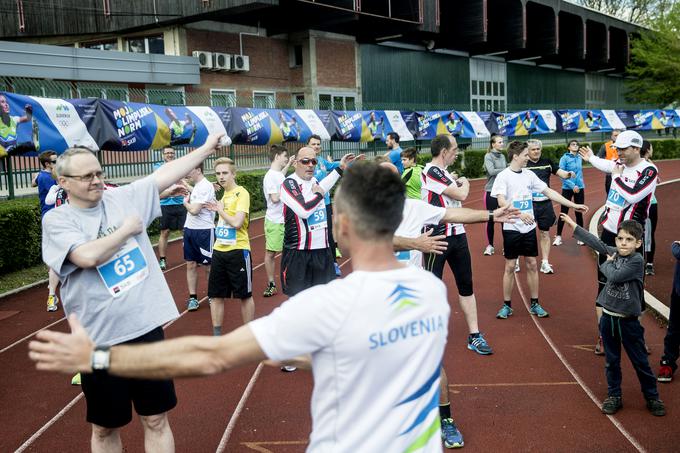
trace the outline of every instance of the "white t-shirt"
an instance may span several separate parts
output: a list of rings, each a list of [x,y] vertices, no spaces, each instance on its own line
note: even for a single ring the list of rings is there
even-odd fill
[[[214,228],[215,212],[211,211],[206,208],[202,208],[196,216],[188,212],[187,213],[186,219],[184,227],[191,229],[210,229]],[[206,178],[204,178],[196,184],[193,189],[190,196],[190,203],[205,203],[211,201],[216,201],[214,187],[210,181]]]
[[[444,284],[430,272],[408,266],[400,269],[381,272],[355,271],[343,279],[310,288],[285,302],[268,316],[253,321],[249,325],[266,356],[274,360],[283,360],[310,353],[315,384],[311,404],[313,425],[308,452],[402,452],[422,441],[421,452],[441,452],[441,445],[438,407],[440,366],[446,342],[450,309]]]
[[[403,211],[403,218],[394,235],[409,238],[416,238],[422,234],[422,230],[425,225],[437,225],[444,216],[446,212],[446,208],[433,206],[421,200],[410,199],[406,199]],[[408,263],[419,268],[423,268],[422,261],[422,252],[415,250],[397,252],[396,255],[400,262]]]
[[[266,173],[263,179],[263,190],[267,206],[265,218],[273,223],[284,224],[283,203],[279,198],[279,202],[275,203],[270,199],[269,194],[275,194],[280,195],[282,183],[285,179],[285,175],[280,171],[269,169]]]
[[[497,198],[499,194],[504,196],[507,202],[511,203],[523,213],[527,213],[534,217],[532,194],[543,192],[548,186],[531,170],[524,168],[519,172],[514,171],[509,167],[497,174],[491,192],[491,196]],[[526,225],[522,220],[518,219],[513,223],[503,223],[503,230],[513,230],[522,233],[528,233],[536,228],[536,224]]]

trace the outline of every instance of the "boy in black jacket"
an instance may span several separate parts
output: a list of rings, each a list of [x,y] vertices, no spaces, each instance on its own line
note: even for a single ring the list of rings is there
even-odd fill
[[[643,293],[644,259],[636,250],[642,243],[643,229],[638,222],[631,220],[624,221],[619,225],[616,237],[616,248],[608,246],[598,238],[577,225],[568,215],[562,213],[559,217],[574,229],[574,237],[607,258],[600,266],[600,270],[607,279],[607,283],[598,296],[597,302],[603,307],[603,315],[600,321],[599,327],[604,346],[606,361],[605,369],[608,386],[608,397],[603,401],[602,412],[609,415],[615,414],[622,406],[621,387],[622,376],[620,364],[622,344],[637,374],[648,409],[655,416],[665,416],[665,406],[659,399],[655,376],[650,368],[644,341],[644,329],[638,319],[644,302]]]

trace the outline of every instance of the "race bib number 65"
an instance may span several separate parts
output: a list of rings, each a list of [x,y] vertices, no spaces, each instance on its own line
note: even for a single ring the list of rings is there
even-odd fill
[[[110,294],[115,297],[122,294],[141,282],[148,276],[148,267],[144,256],[136,240],[130,239],[109,261],[97,267],[98,272]]]

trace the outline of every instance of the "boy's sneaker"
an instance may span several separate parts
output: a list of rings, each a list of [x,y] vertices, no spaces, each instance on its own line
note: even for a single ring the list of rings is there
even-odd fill
[[[563,244],[563,243],[562,239],[560,235],[557,235],[554,240],[552,244],[554,246],[559,246]]]
[[[496,318],[501,319],[506,319],[513,314],[513,311],[511,307],[506,304],[503,304],[502,308],[497,312]]]
[[[494,247],[491,245],[487,245],[487,246],[482,254],[486,256],[490,256],[494,255],[495,251]]]
[[[282,366],[281,369],[281,371],[286,372],[293,372],[297,370],[298,369],[294,366]]]
[[[661,365],[658,373],[657,380],[657,381],[662,382],[671,382],[673,378],[673,370],[671,366],[667,365]]]
[[[530,312],[533,315],[535,315],[540,318],[548,317],[549,313],[543,309],[541,305],[539,303],[535,303],[531,305]]]
[[[645,267],[645,275],[650,276],[654,276],[655,274],[654,265],[651,263],[647,263]]]
[[[58,304],[59,300],[57,296],[55,295],[49,295],[49,296],[47,300],[47,311],[49,312],[53,312],[58,310]]]
[[[489,355],[493,353],[492,349],[484,338],[482,333],[480,331],[476,336],[468,335],[468,349],[473,351],[481,355]]]
[[[269,297],[273,296],[278,293],[277,292],[277,288],[275,283],[273,282],[269,282],[269,283],[263,294],[263,297]]]
[[[520,265],[519,258],[517,258],[515,263],[515,267],[514,272],[516,273],[520,272]]]
[[[441,434],[443,442],[445,447],[450,449],[455,448],[462,448],[464,444],[463,436],[462,435],[451,418],[441,419]]]
[[[196,298],[192,297],[190,297],[187,302],[187,310],[190,311],[194,311],[198,310],[200,306],[199,302]]]
[[[160,270],[165,271],[167,267],[166,259],[165,258],[161,258],[159,261]]]
[[[335,271],[335,275],[338,277],[340,277],[342,276],[342,272],[340,267],[336,261],[334,264]]]
[[[79,373],[75,375],[74,375],[71,380],[71,385],[80,386],[81,384],[81,374]]]
[[[545,274],[552,274],[555,272],[549,262],[545,261],[542,261],[540,269],[540,273],[541,272]]]
[[[657,416],[665,416],[666,412],[664,403],[660,400],[656,399],[647,399],[646,404],[647,408],[652,415]]]
[[[615,414],[618,410],[622,408],[622,398],[620,397],[608,396],[604,401],[601,408],[602,413],[609,415]]]
[[[594,350],[595,355],[597,355],[601,356],[605,354],[601,336],[599,336],[596,344]]]

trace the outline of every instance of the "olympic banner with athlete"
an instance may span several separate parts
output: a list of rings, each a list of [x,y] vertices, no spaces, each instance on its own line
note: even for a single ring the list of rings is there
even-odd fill
[[[268,145],[291,141],[306,142],[312,134],[318,135],[324,140],[330,139],[326,126],[316,111],[306,109],[292,110],[266,109],[230,108],[230,119],[228,132],[234,143],[260,145]]]
[[[547,134],[554,133],[557,126],[557,122],[554,113],[550,110],[526,110],[526,111],[507,113],[491,112],[489,116],[485,120],[485,124],[490,132],[499,134],[505,136],[522,136],[538,134]]]
[[[621,118],[625,128],[639,130],[661,130],[667,128],[680,126],[680,120],[675,110],[668,109],[666,110],[647,110],[625,111],[617,111],[618,116]]]
[[[74,146],[86,146],[94,149],[98,149],[96,141],[89,133],[85,121],[96,112],[96,100],[90,99],[74,99],[66,100],[28,96],[10,93],[0,92],[0,158],[9,154],[20,154],[35,155],[45,150],[53,150],[62,153],[66,148]]]
[[[557,113],[557,130],[561,132],[573,132],[584,133],[600,131],[602,132],[611,131],[615,129],[625,129],[624,123],[614,110],[558,110]]]
[[[475,112],[443,111],[429,111],[424,112],[416,112],[416,139],[429,140],[440,134],[448,134],[465,138],[478,138],[488,137],[490,133],[480,116]]]
[[[362,142],[385,141],[389,133],[396,132],[402,141],[410,141],[415,140],[411,131],[414,121],[414,112],[409,112],[374,110],[367,111],[331,111],[330,129],[332,140],[356,142]]]

